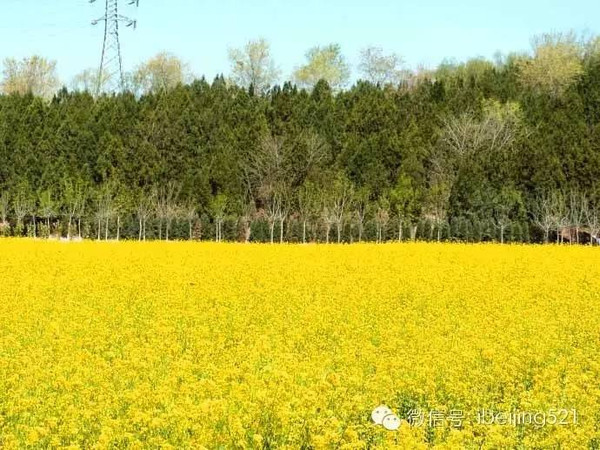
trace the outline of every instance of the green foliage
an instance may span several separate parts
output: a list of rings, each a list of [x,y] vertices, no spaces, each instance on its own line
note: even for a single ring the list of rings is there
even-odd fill
[[[444,63],[434,72],[400,73],[401,59],[374,49],[365,54],[363,70],[374,83],[361,81],[342,91],[349,70],[338,45],[316,48],[309,52],[307,64],[297,72],[299,87],[291,83],[271,87],[272,67],[264,41],[232,53],[232,61],[238,61],[240,87],[219,76],[212,83],[203,79],[187,84],[185,67],[165,53],[146,66],[137,96],[130,93],[95,98],[86,91],[95,82],[92,71],[79,80],[81,92],[60,91],[49,102],[20,89],[0,97],[0,234],[49,234],[45,227],[98,238],[115,237],[119,226],[124,238],[155,237],[189,238],[197,227],[205,238],[238,239],[242,231],[252,241],[268,241],[272,229],[294,242],[326,239],[326,230],[340,233],[340,241],[362,240],[419,239],[538,241],[545,239],[536,205],[543,194],[578,189],[593,203],[600,195],[600,52],[596,40],[582,46],[564,37],[539,39],[532,58],[510,55],[493,62],[477,59],[462,64]],[[570,76],[548,79],[549,86],[527,78],[554,67],[568,56]],[[249,72],[252,61],[260,61],[265,72]],[[165,186],[177,186],[167,197]]]
[[[533,58],[526,58],[519,61],[520,73],[520,79],[525,86],[548,94],[554,97],[558,97],[564,94],[565,90],[583,74],[582,54],[584,50],[583,45],[578,41],[577,36],[572,33],[564,34],[558,33],[537,35],[533,40]]]

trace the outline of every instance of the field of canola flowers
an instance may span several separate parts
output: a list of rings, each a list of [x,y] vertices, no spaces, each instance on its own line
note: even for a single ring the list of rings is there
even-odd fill
[[[290,448],[442,448],[598,448],[600,444],[600,251],[586,247],[413,244],[330,246],[281,246],[201,243],[66,243],[0,239],[0,447],[5,448]],[[476,419],[479,410],[547,412],[554,408],[577,412],[564,423],[546,425],[482,423]],[[371,411],[380,404],[388,406],[403,422],[399,430],[391,432],[371,422]],[[447,418],[459,410],[464,420],[454,424]],[[419,410],[423,421],[414,420]]]

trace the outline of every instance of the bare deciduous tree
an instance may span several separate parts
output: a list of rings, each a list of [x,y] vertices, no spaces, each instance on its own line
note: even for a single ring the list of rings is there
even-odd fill
[[[73,221],[77,218],[79,223],[85,207],[86,194],[85,191],[85,185],[80,181],[67,180],[63,182],[63,213],[67,220],[67,240],[72,238]],[[79,224],[78,229],[78,234],[81,239],[81,228]]]
[[[10,197],[8,191],[3,191],[0,197],[0,217],[1,221],[0,226],[1,228],[5,228],[9,226],[8,223],[8,217],[10,205]]]
[[[561,191],[556,191],[551,194],[550,201],[552,223],[553,227],[556,231],[556,243],[560,243],[564,242],[564,235],[562,230],[570,225],[570,215],[566,195]]]
[[[146,241],[146,226],[148,221],[155,212],[156,199],[157,195],[157,191],[155,190],[146,191],[140,190],[136,195],[134,207],[138,221],[138,241]]]
[[[385,238],[385,230],[390,218],[389,212],[390,208],[389,200],[384,197],[379,199],[377,203],[377,209],[375,213],[375,217],[377,237],[376,242],[379,243],[383,243]]]
[[[522,202],[520,191],[509,185],[507,185],[502,187],[493,200],[493,223],[500,232],[500,240],[503,245],[505,238],[505,231],[512,223],[514,218],[519,213]]]
[[[188,222],[189,240],[192,241],[193,239],[193,228],[194,224],[198,217],[198,210],[196,205],[193,200],[189,199],[185,205],[182,209],[182,217]]]
[[[1,86],[3,92],[8,94],[13,93],[25,94],[30,92],[34,95],[44,98],[51,98],[58,88],[59,82],[56,72],[56,62],[48,60],[42,57],[36,55],[19,61],[13,58],[8,58],[4,60],[3,79]]]
[[[297,202],[299,218],[302,223],[302,242],[306,244],[307,230],[307,226],[310,222],[315,220],[320,206],[319,203],[319,194],[318,189],[312,182],[307,182],[301,186],[297,193],[298,198]]]
[[[114,200],[113,193],[109,184],[105,183],[97,192],[95,201],[96,205],[95,212],[95,216],[97,223],[97,239],[101,240],[101,231],[104,226],[104,239],[108,241],[109,233],[109,224],[114,214]]]
[[[317,167],[326,160],[328,153],[329,146],[320,134],[312,130],[302,132],[301,143],[302,151],[294,150],[292,154],[296,161],[302,164],[296,164],[296,168],[291,172],[291,180],[294,185],[300,185],[304,183],[315,167]]]
[[[330,199],[331,201],[331,212],[333,215],[337,233],[337,242],[340,243],[343,226],[343,222],[345,217],[349,202],[351,201],[353,193],[353,188],[351,183],[345,176],[341,175],[336,178],[333,185]]]
[[[165,221],[165,240],[169,241],[169,236],[172,222],[176,219],[179,211],[178,210],[177,199],[181,190],[181,185],[177,182],[171,180],[157,190],[156,205],[157,214],[160,219],[160,226],[159,235],[162,235],[162,221]]]
[[[289,213],[292,178],[291,170],[293,154],[282,136],[276,136],[269,133],[264,136],[255,152],[249,156],[248,166],[245,170],[249,179],[250,191],[256,192],[256,196],[261,204],[269,226],[271,242],[274,242],[274,228],[277,220],[280,224],[280,240],[283,240],[283,227]]]
[[[276,217],[280,225],[279,242],[283,244],[284,236],[284,225],[290,213],[292,205],[291,200],[291,190],[288,186],[284,185],[280,185],[276,187],[275,195],[278,197],[279,208]]]
[[[226,195],[222,194],[217,194],[213,199],[210,205],[210,209],[215,223],[215,242],[222,242],[222,227],[225,217],[228,206],[228,199]]]
[[[362,242],[363,235],[364,231],[364,227],[366,219],[369,209],[369,191],[365,188],[361,188],[356,191],[352,204],[354,215],[358,229],[358,242]]]
[[[397,85],[403,82],[408,76],[408,72],[404,67],[404,61],[402,57],[394,53],[385,55],[382,48],[370,46],[360,51],[360,60],[359,69],[364,79],[374,84],[383,86],[388,84]]]
[[[517,103],[508,103],[503,105],[496,101],[485,101],[483,116],[480,120],[473,113],[466,113],[458,117],[452,116],[443,119],[444,126],[441,141],[448,148],[459,163],[475,153],[486,152],[492,155],[505,154],[512,147],[521,129],[521,112]]]
[[[590,245],[593,245],[595,242],[600,245],[600,210],[596,204],[592,205],[588,205],[585,209],[585,223],[589,231],[590,235]]]
[[[232,76],[232,80],[239,85],[248,88],[252,87],[254,92],[262,94],[274,83],[276,82],[279,76],[279,71],[276,67],[270,52],[270,45],[264,38],[250,41],[241,49],[233,48],[229,50],[229,57],[231,64]]]
[[[24,218],[35,211],[34,203],[31,197],[31,193],[28,186],[20,186],[17,191],[13,199],[13,210],[15,215],[16,221],[16,228],[18,234],[22,233],[24,226]]]
[[[328,206],[327,201],[322,201],[321,219],[325,228],[326,242],[328,245],[330,241],[330,235],[331,229],[336,219],[335,215],[330,206]]]
[[[42,218],[46,219],[46,224],[48,236],[46,237],[50,237],[51,231],[51,227],[50,220],[58,214],[58,203],[54,198],[51,190],[45,190],[39,194],[39,213]]]
[[[533,216],[534,223],[544,232],[544,242],[549,243],[549,236],[554,223],[553,200],[551,194],[547,193],[542,195],[538,195],[532,206]]]
[[[568,210],[570,222],[575,229],[576,243],[580,244],[580,233],[586,219],[586,214],[588,206],[588,200],[586,195],[576,190],[570,190],[568,197]]]
[[[167,52],[161,52],[146,62],[137,67],[133,74],[128,77],[129,89],[136,94],[164,92],[171,90],[180,84],[190,81],[191,77],[188,65],[176,56]]]
[[[100,92],[104,92],[107,85],[110,80],[110,74],[105,71],[100,75],[98,68],[90,68],[81,72],[74,77],[71,84],[73,90],[81,92],[88,92],[94,95]],[[98,77],[102,75],[102,80]]]
[[[274,232],[275,224],[277,220],[281,220],[283,207],[283,203],[284,199],[281,191],[276,184],[275,186],[271,187],[266,197],[266,209],[265,209],[267,220],[269,226],[270,238],[270,242],[274,244]]]
[[[242,228],[242,236],[245,243],[250,242],[252,230],[252,225],[254,220],[256,216],[256,207],[255,200],[248,194],[240,201],[239,210],[240,216],[239,220]]]
[[[426,194],[424,212],[424,218],[430,223],[431,227],[430,239],[431,240],[434,227],[437,227],[437,241],[441,241],[441,227],[447,220],[448,211],[452,185],[454,184],[455,174],[451,170],[440,163],[434,164],[435,170],[430,174],[429,188]]]

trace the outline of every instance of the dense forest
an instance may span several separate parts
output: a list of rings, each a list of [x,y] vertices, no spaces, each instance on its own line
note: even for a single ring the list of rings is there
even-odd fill
[[[4,94],[0,95],[0,230],[4,236],[55,236],[103,239],[185,239],[302,242],[341,242],[405,240],[497,241],[502,242],[589,241],[589,235],[600,235],[600,46],[597,38],[581,42],[564,35],[547,35],[538,39],[531,54],[444,64],[432,71],[400,71],[379,52],[365,52],[365,76],[348,87],[308,63],[293,81],[272,85],[240,63],[237,77],[190,80],[178,74],[174,82],[159,83],[156,72],[143,78],[147,81],[123,92],[97,94],[91,89],[62,89],[44,96],[25,83],[18,88],[19,62],[5,61]],[[230,57],[253,59],[250,45]],[[328,48],[334,66],[339,48]]]

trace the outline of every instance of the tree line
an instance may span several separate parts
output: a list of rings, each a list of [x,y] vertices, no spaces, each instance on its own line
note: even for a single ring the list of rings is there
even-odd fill
[[[209,81],[186,74],[185,64],[172,55],[159,54],[128,76],[130,84],[124,92],[103,94],[101,77],[88,70],[78,77],[78,87],[56,90],[55,64],[40,57],[5,61],[0,99],[0,234],[7,236],[54,236],[105,239],[200,239],[275,242],[343,242],[403,240],[591,243],[600,233],[600,40],[567,34],[545,34],[534,39],[532,53],[500,56],[493,61],[479,58],[460,63],[444,62],[434,70],[406,70],[399,56],[370,47],[361,52],[361,79],[348,87],[349,68],[336,44],[309,50],[306,64],[297,68],[293,81],[276,84],[278,73],[265,40],[250,41],[243,49],[230,49],[231,75]]]

